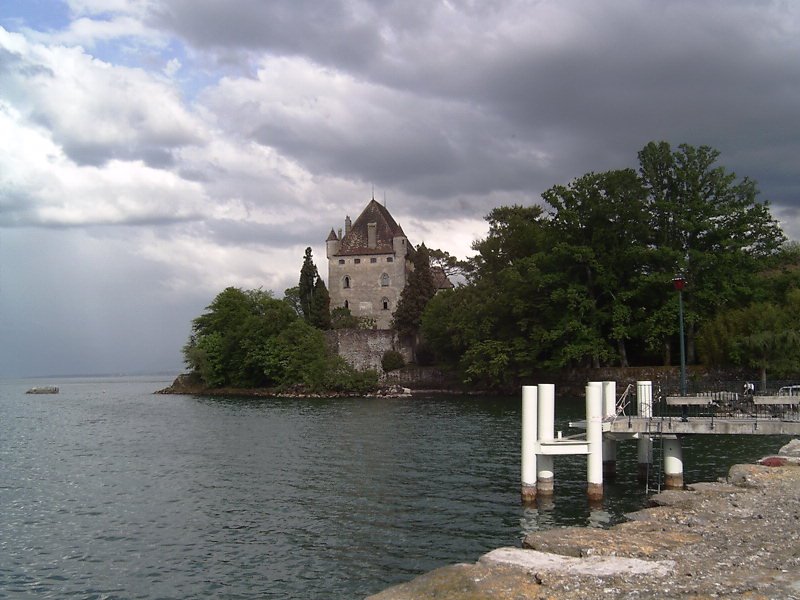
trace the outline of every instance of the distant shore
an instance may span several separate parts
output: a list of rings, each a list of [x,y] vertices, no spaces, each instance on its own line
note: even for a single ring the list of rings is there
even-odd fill
[[[264,388],[234,388],[230,387],[212,388],[205,386],[200,378],[192,374],[180,374],[169,387],[154,392],[158,394],[240,397],[257,398],[340,398],[365,397],[364,393],[346,392],[310,392],[299,387],[288,389]],[[397,385],[380,386],[372,393],[366,395],[370,397],[404,397],[411,396],[411,389]]]

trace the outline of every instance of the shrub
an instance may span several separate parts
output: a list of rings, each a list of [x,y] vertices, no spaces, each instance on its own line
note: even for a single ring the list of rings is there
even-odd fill
[[[405,361],[401,353],[394,350],[387,350],[383,355],[381,363],[382,367],[385,372],[388,372],[399,369],[405,366]]]

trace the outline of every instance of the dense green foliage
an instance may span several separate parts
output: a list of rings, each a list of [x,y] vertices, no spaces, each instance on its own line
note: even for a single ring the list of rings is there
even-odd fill
[[[377,373],[373,371],[357,372],[329,350],[322,332],[300,318],[290,302],[274,299],[269,292],[258,290],[245,291],[230,286],[219,294],[207,308],[206,312],[194,320],[190,339],[183,349],[187,365],[202,378],[208,387],[255,387],[272,386],[280,388],[300,386],[309,391],[349,391],[363,393],[375,388],[377,384]]]
[[[415,251],[412,257],[413,270],[409,274],[406,284],[402,292],[393,316],[392,326],[403,336],[415,336],[419,330],[423,312],[430,299],[437,293],[431,271],[429,251],[423,243]]]
[[[383,354],[381,364],[383,371],[388,372],[402,368],[405,366],[405,361],[401,353],[394,350],[388,350]]]
[[[421,334],[440,360],[459,367],[466,380],[501,386],[518,380],[537,368],[668,363],[677,345],[678,300],[671,281],[679,273],[688,281],[684,296],[688,356],[693,362],[696,331],[726,310],[749,305],[753,301],[776,301],[779,286],[784,294],[793,284],[785,274],[771,282],[756,275],[777,267],[785,239],[767,204],[757,202],[755,184],[714,165],[719,153],[711,148],[682,145],[675,151],[665,142],[648,144],[639,154],[640,171],[627,169],[583,175],[566,186],[555,186],[543,193],[544,207],[498,207],[488,214],[489,234],[474,244],[467,285],[432,298],[421,319]]]
[[[326,285],[319,275],[318,270],[313,261],[312,250],[309,246],[305,251],[304,259],[300,274],[299,282],[297,287],[286,290],[286,300],[294,305],[299,306],[299,312],[308,324],[321,329],[331,329],[330,298]]]
[[[795,288],[788,292],[784,302],[755,302],[743,308],[734,308],[720,313],[703,327],[698,342],[700,353],[707,365],[733,365],[758,369],[763,387],[766,386],[768,371],[779,376],[800,373],[800,289]]]

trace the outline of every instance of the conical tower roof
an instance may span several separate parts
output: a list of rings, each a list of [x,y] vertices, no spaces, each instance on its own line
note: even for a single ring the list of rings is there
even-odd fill
[[[372,199],[352,225],[349,232],[343,236],[337,255],[389,254],[394,252],[393,237],[406,237],[402,229],[383,205]],[[376,223],[376,242],[374,247],[369,247],[368,238],[369,224]]]

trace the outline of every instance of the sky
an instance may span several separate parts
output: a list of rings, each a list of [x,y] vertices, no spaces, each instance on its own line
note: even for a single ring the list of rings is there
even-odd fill
[[[271,289],[277,298],[297,282],[305,248],[311,245],[320,274],[327,276],[324,239],[350,215],[354,220],[373,196],[385,204],[414,244],[422,242],[463,258],[471,255],[471,244],[488,233],[484,218],[494,206],[541,203],[541,192],[592,171],[636,167],[637,152],[651,140],[712,146],[721,152],[719,165],[754,180],[790,239],[800,239],[800,3],[789,0],[518,0],[0,0],[0,377],[179,371],[192,322],[225,286]]]

